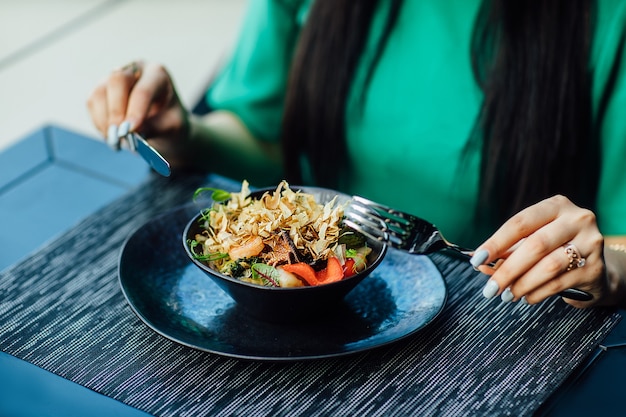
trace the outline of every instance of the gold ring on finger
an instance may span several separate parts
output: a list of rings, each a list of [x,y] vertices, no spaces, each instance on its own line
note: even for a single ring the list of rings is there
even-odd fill
[[[566,271],[570,271],[574,269],[579,268],[584,266],[586,262],[585,258],[582,257],[577,247],[573,243],[569,243],[563,246],[565,253],[568,258],[568,265]]]

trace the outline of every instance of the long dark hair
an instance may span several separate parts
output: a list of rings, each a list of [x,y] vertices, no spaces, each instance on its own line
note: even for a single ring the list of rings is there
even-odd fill
[[[289,79],[283,120],[282,141],[286,178],[293,183],[303,183],[302,166],[311,168],[311,180],[318,185],[337,188],[341,174],[339,167],[345,166],[345,111],[347,98],[356,69],[365,46],[373,17],[381,0],[316,0],[312,5],[296,49]],[[390,3],[387,20],[373,60],[366,77],[366,87],[383,50],[384,46],[398,15],[402,0],[382,0]]]
[[[488,215],[488,220],[496,224],[520,209],[550,195],[562,193],[584,206],[593,207],[597,182],[597,146],[591,124],[590,76],[588,70],[591,30],[591,0],[557,0],[545,1],[485,0],[481,8],[475,26],[470,53],[477,81],[484,91],[484,101],[472,140],[480,140],[482,144],[481,192],[478,211]],[[338,167],[343,166],[345,151],[345,114],[346,100],[356,68],[363,51],[373,17],[379,5],[379,0],[315,0],[296,49],[286,98],[282,137],[287,179],[294,183],[302,182],[303,165],[310,165],[312,180],[319,185],[335,187],[341,177]],[[403,0],[391,0],[386,26],[378,45],[378,51],[368,73],[370,78],[399,13]]]
[[[480,212],[499,222],[523,208],[551,195],[564,194],[580,205],[593,208],[595,204],[595,190],[598,180],[598,144],[592,128],[592,112],[590,74],[588,69],[591,38],[591,5],[589,0],[505,1],[483,2],[475,27],[472,48],[472,59],[475,75],[484,92],[484,100],[477,126],[483,144],[481,178]]]

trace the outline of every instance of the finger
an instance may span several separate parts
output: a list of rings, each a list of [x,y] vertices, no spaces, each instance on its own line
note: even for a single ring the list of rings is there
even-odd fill
[[[500,258],[491,265],[492,264],[486,265],[481,265],[476,268],[475,269],[487,275],[493,275],[500,265],[504,262],[505,258]]]
[[[131,63],[131,64],[115,70],[110,75],[107,84],[106,92],[107,96],[108,125],[118,125],[126,119],[126,115],[129,97],[131,91],[140,78],[142,65],[141,63]]]
[[[487,275],[492,275],[507,258],[522,244],[525,239],[521,239],[496,260],[489,264],[476,266],[475,269]]]
[[[137,82],[131,92],[128,101],[128,106],[126,112],[126,118],[132,125],[131,129],[135,130],[139,129],[147,117],[161,111],[163,107],[169,100],[173,90],[171,80],[163,67],[159,65],[146,65],[143,70],[142,76]]]
[[[115,150],[119,150],[120,148],[120,138],[118,132],[118,126],[115,124],[111,124],[108,129],[107,132],[107,136],[106,141],[109,146],[110,147]]]
[[[527,237],[543,226],[551,222],[556,219],[564,208],[572,205],[567,198],[560,196],[556,196],[542,201],[523,210],[513,216],[508,220],[486,241],[482,244],[476,252],[477,254],[486,251],[488,256],[483,263],[486,263],[502,257],[511,248],[521,240]]]
[[[93,123],[97,130],[106,138],[109,125],[108,120],[106,90],[106,83],[102,81],[94,90],[87,101],[87,107]]]
[[[561,247],[556,249],[544,257],[535,265],[514,282],[510,284],[510,289],[516,300],[523,296],[527,296],[542,287],[542,291],[538,294],[547,297],[554,295],[578,283],[570,278],[573,276],[568,269],[570,265],[570,261],[563,248]]]
[[[590,210],[577,208],[571,210],[529,237],[517,252],[511,255],[507,261],[498,272],[513,275],[509,269],[518,269],[519,276],[502,276],[495,273],[493,278],[501,285],[510,286],[517,299],[541,287],[545,290],[553,290],[547,296],[554,295],[568,288],[578,288],[579,281],[571,280],[579,275],[568,272],[584,266],[589,280],[596,280],[604,268],[603,251],[603,243],[604,239],[597,226],[595,215]],[[541,252],[537,247],[544,247],[547,253],[543,256],[536,254]],[[529,265],[537,256],[541,256],[534,265]],[[522,261],[527,255],[526,264]],[[562,275],[566,279],[561,283]]]
[[[564,301],[576,307],[587,307],[597,303],[602,297],[604,281],[600,278],[603,274],[603,263],[593,255],[588,258],[585,266],[563,273],[525,293],[524,298],[530,304],[534,304],[539,303],[550,297],[556,295],[569,288],[576,288],[587,292],[593,296],[592,300],[583,302],[564,298]]]
[[[529,274],[534,277],[541,277],[541,279],[550,279],[563,272],[568,265],[564,265],[568,260],[562,250],[561,245],[576,236],[576,230],[569,227],[566,219],[560,217],[552,222],[541,227],[525,239],[516,250],[512,251],[506,259],[493,273],[489,281],[497,283],[499,293],[504,289],[511,286],[516,282]],[[515,296],[520,298],[523,294],[513,291]]]
[[[587,291],[588,288],[596,287],[605,274],[605,266],[601,249],[602,243],[598,232],[596,236],[583,240],[579,237],[575,238],[581,241],[580,249],[572,243],[557,249],[543,259],[534,267],[519,279],[511,286],[511,290],[518,298],[524,296],[532,301],[537,302],[571,288],[575,288]],[[590,293],[594,300],[599,300],[602,295],[597,287]],[[593,233],[583,233],[582,236],[593,235]],[[574,245],[574,251],[570,250],[569,245]]]

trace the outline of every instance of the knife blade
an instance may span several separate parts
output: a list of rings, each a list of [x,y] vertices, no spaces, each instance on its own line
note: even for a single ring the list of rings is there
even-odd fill
[[[170,176],[171,172],[170,165],[166,159],[142,137],[136,133],[132,132],[127,135],[132,140],[135,149],[154,170],[161,175],[166,177]]]

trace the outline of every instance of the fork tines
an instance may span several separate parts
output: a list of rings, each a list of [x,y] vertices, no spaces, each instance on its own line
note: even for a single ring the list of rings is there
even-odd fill
[[[371,238],[391,244],[393,246],[402,245],[410,234],[407,230],[410,229],[411,222],[403,217],[402,214],[390,208],[363,198],[355,195],[346,209],[344,223],[350,227],[358,231]]]
[[[372,239],[385,242],[389,240],[389,234],[385,231],[384,226],[377,222],[375,223],[360,215],[352,211],[346,211],[345,213],[344,224]]]

